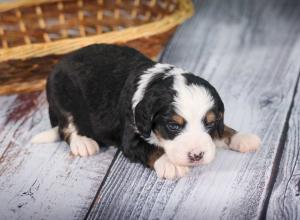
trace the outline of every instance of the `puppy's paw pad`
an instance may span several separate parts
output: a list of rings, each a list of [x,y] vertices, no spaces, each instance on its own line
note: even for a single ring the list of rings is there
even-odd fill
[[[78,155],[83,157],[87,156],[91,156],[99,152],[100,149],[98,144],[97,143],[97,142],[92,139],[85,136],[75,135],[77,134],[72,134],[70,138],[70,142],[71,152],[76,156]]]
[[[248,134],[238,133],[234,135],[231,140],[230,147],[232,149],[243,153],[248,152],[253,152],[258,150],[261,144],[261,140],[260,139],[257,135],[252,134]]]
[[[184,177],[189,170],[189,168],[188,167],[180,166],[174,164],[170,161],[166,155],[162,155],[154,164],[154,168],[156,172],[158,177],[164,179],[174,179],[178,177]]]

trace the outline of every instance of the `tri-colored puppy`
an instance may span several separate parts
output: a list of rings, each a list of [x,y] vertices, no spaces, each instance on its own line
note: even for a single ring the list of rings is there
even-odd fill
[[[202,78],[169,64],[156,63],[132,48],[113,45],[98,44],[83,48],[68,55],[61,60],[49,77],[47,83],[47,94],[51,124],[53,128],[34,137],[32,141],[36,143],[54,142],[61,139],[69,143],[73,155],[86,156],[96,154],[102,144],[118,146],[131,161],[139,162],[155,170],[159,177],[170,179],[183,176],[189,171],[190,167],[211,162],[215,156],[216,147],[224,147],[242,152],[256,151],[260,144],[260,140],[256,135],[239,133],[223,124],[224,112],[224,105],[215,88]]]

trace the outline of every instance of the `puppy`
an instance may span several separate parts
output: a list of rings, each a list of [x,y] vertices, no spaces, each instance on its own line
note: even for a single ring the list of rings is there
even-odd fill
[[[66,56],[56,65],[53,71],[48,77],[46,89],[49,106],[49,113],[52,129],[37,135],[31,141],[35,143],[42,143],[63,140],[69,144],[73,155],[87,156],[96,154],[102,144],[118,146],[131,161],[137,162],[154,169],[160,178],[172,179],[186,175],[191,167],[211,162],[215,156],[216,147],[223,147],[242,152],[256,151],[260,145],[260,140],[256,135],[239,133],[224,124],[224,105],[216,89],[205,80],[193,74],[169,64],[157,63],[149,59],[135,49],[113,45],[99,44],[85,47]]]

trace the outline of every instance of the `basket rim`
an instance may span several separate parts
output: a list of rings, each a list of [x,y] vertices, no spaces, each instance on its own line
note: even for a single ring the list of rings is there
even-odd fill
[[[1,2],[0,5],[0,13],[3,12],[19,7],[24,6],[26,7],[31,6],[37,5],[45,3],[58,2],[62,0],[11,0],[12,1],[6,2]],[[69,0],[63,0],[64,1],[71,1]]]
[[[82,47],[97,43],[122,43],[141,38],[145,38],[165,32],[173,28],[182,23],[194,14],[194,8],[191,0],[178,0],[179,7],[170,15],[166,15],[163,19],[145,24],[128,28],[121,30],[85,37],[79,37],[71,39],[63,39],[46,43],[38,43],[18,46],[10,48],[4,48],[0,49],[0,62],[15,59],[23,59],[35,57],[40,57],[52,54],[59,55],[73,51]],[[19,0],[9,3],[4,3],[0,4],[0,13],[5,7],[11,9],[21,6],[26,2],[26,5],[50,2],[55,2],[61,0],[37,0],[33,2],[26,0]]]

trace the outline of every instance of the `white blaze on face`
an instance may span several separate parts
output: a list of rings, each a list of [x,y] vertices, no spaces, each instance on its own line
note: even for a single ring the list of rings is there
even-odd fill
[[[203,122],[203,120],[208,110],[212,108],[214,104],[213,99],[209,92],[203,87],[191,84],[187,86],[185,78],[181,75],[174,76],[174,89],[178,92],[174,99],[174,104],[176,113],[184,118],[186,122],[185,126],[182,132],[172,140],[164,140],[161,143],[171,161],[177,164],[184,165],[194,165],[208,163],[214,158],[215,152],[215,146],[210,136],[205,129]],[[193,155],[201,154],[199,153],[204,152],[203,158],[198,162],[192,164],[188,156],[189,154]]]

